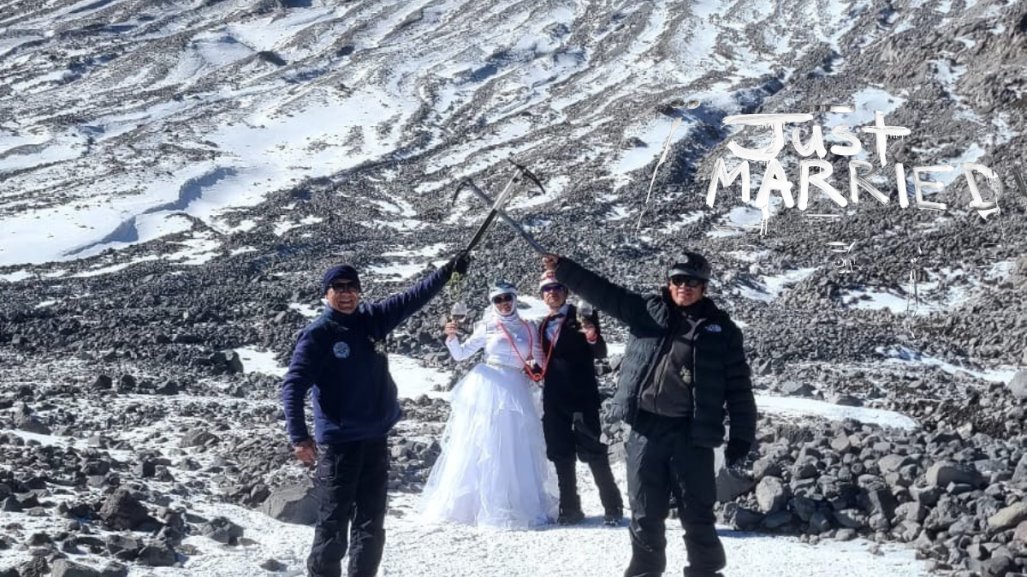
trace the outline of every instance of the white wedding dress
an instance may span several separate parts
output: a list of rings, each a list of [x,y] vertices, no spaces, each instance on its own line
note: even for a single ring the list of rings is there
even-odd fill
[[[478,364],[452,389],[451,412],[442,440],[442,452],[431,472],[422,496],[421,509],[426,522],[447,522],[503,528],[526,528],[550,523],[556,517],[558,504],[555,476],[546,455],[540,413],[540,388],[523,373],[524,361],[541,358],[541,344],[537,342],[537,325],[521,319],[515,312],[506,317],[493,313],[491,318],[477,324],[471,336],[463,344],[455,337],[446,340],[453,359],[464,360],[484,347],[485,361]]]

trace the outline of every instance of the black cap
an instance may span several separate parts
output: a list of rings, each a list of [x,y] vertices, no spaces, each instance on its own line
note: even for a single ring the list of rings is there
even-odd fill
[[[710,264],[706,258],[698,253],[690,252],[685,252],[669,268],[667,272],[667,278],[681,275],[699,279],[708,282],[711,277],[711,268]]]
[[[333,281],[338,280],[347,280],[355,284],[358,291],[361,290],[358,273],[354,267],[350,265],[334,266],[328,269],[323,276],[322,281],[322,292],[326,294]]]

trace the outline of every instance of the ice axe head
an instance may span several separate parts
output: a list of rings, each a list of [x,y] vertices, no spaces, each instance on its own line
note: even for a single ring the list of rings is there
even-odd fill
[[[545,194],[545,190],[539,178],[525,166],[510,159],[508,159],[518,170],[520,174],[535,184],[538,190],[533,189],[528,191],[529,196],[534,196],[540,194]]]

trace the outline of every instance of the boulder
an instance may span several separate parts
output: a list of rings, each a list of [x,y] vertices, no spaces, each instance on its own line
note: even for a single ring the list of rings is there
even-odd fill
[[[911,457],[900,455],[892,454],[881,458],[878,462],[878,467],[882,474],[898,472],[904,466],[915,463],[915,462]]]
[[[224,517],[216,517],[200,527],[200,534],[220,543],[230,545],[237,545],[239,539],[243,536],[244,532],[243,528],[228,519]]]
[[[1027,370],[1019,370],[1014,376],[1008,384],[1008,388],[1013,396],[1019,399],[1027,399]]]
[[[275,559],[271,558],[262,562],[260,565],[261,568],[267,571],[274,572],[282,572],[289,568],[288,566],[281,562]]]
[[[1027,521],[1021,521],[1014,532],[1013,536],[1013,540],[1027,545]]]
[[[716,479],[717,495],[717,500],[722,503],[730,502],[742,495],[749,493],[756,486],[756,482],[750,477],[734,474],[726,466],[718,470]]]
[[[151,520],[147,510],[131,492],[124,488],[119,488],[107,498],[100,510],[99,515],[107,528],[117,530],[131,530]]]
[[[118,563],[111,563],[104,567],[101,573],[101,577],[128,577],[129,572],[127,567]]]
[[[153,567],[169,567],[174,565],[176,561],[176,554],[168,545],[160,543],[155,543],[146,546],[140,551],[136,562],[141,565]]]
[[[981,475],[977,470],[970,466],[948,461],[944,461],[933,464],[927,471],[926,476],[928,484],[932,486],[946,488],[950,483],[961,484],[967,484],[975,487],[981,485],[983,480]]]
[[[283,522],[305,525],[312,525],[316,522],[318,506],[317,498],[312,485],[308,480],[297,484],[283,486],[273,491],[261,506],[261,511],[270,517]]]
[[[19,430],[42,435],[47,435],[51,434],[51,431],[47,425],[42,422],[39,418],[32,414],[25,414],[23,413],[18,415],[15,421],[14,428]]]
[[[17,568],[15,575],[22,577],[44,577],[50,573],[50,568],[45,558],[41,557],[35,557],[24,563]]]
[[[1027,482],[1027,453],[1025,453],[1018,462],[1013,474],[1013,482]]]
[[[1027,521],[1027,502],[1021,501],[1004,508],[988,518],[988,527],[994,530],[1003,530],[1018,526],[1022,522]]]
[[[128,536],[113,534],[106,537],[105,544],[106,548],[110,555],[122,560],[130,561],[135,559],[142,548],[143,544],[141,540]]]
[[[179,446],[183,448],[202,446],[219,439],[217,436],[210,432],[202,429],[193,429],[185,434],[180,441]]]
[[[790,491],[788,487],[780,478],[769,476],[763,478],[756,487],[756,496],[760,511],[764,513],[769,513],[783,508],[787,502],[790,496]]]
[[[102,573],[94,568],[78,564],[65,559],[56,559],[51,566],[51,573],[52,577],[102,577]]]

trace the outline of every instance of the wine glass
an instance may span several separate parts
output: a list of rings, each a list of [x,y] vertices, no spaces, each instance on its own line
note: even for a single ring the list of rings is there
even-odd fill
[[[461,301],[457,301],[452,305],[450,312],[450,317],[452,321],[457,323],[461,327],[459,333],[462,334],[465,332],[462,327],[462,325],[469,312],[467,306]]]
[[[594,316],[594,306],[587,302],[588,301],[580,300],[578,307],[578,315],[582,322],[586,321],[590,323],[592,322],[591,320]]]

